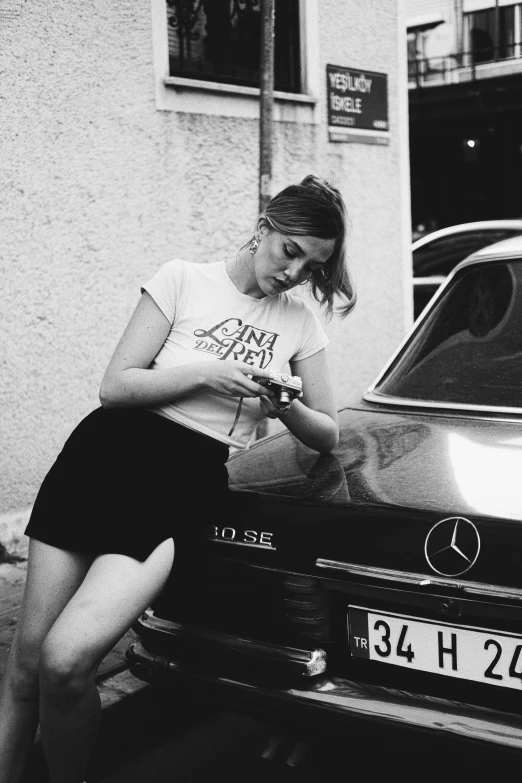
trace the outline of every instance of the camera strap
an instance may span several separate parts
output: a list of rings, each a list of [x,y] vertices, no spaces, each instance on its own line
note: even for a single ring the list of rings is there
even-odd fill
[[[238,422],[241,413],[243,401],[243,397],[241,397],[238,406],[235,418],[232,427],[229,432],[228,434],[229,438],[233,433]]]

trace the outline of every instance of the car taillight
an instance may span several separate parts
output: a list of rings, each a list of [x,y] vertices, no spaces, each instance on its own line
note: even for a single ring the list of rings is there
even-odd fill
[[[318,581],[306,575],[292,574],[242,563],[218,560],[208,561],[199,568],[183,574],[177,573],[167,589],[153,604],[155,615],[179,623],[234,634],[244,634],[250,638],[297,646],[314,646],[319,643],[326,643],[329,639],[328,597],[326,591]]]
[[[283,601],[286,612],[286,618],[293,633],[296,633],[303,642],[308,641],[325,643],[329,641],[330,623],[329,625],[328,596],[326,591],[317,581],[310,577],[297,575],[290,575],[285,578],[283,590]]]

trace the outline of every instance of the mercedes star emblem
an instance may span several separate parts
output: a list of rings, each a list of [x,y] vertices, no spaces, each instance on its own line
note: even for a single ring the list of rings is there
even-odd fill
[[[480,551],[480,537],[477,529],[473,523],[464,517],[452,517],[440,521],[431,528],[425,540],[425,557],[430,567],[437,573],[444,576],[458,576],[470,570],[476,561]]]

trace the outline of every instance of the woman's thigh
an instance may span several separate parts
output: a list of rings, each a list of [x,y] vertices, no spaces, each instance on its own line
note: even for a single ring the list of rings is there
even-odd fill
[[[28,566],[24,595],[10,658],[29,668],[37,667],[40,650],[44,639],[52,626],[81,584],[92,563],[93,556],[62,550],[34,539],[30,539]]]
[[[48,674],[67,677],[91,673],[107,653],[162,590],[170,573],[174,557],[174,541],[168,538],[158,546],[145,561],[141,562],[127,556],[118,554],[103,554],[95,559],[84,580],[54,623],[46,638],[44,648],[44,666]]]

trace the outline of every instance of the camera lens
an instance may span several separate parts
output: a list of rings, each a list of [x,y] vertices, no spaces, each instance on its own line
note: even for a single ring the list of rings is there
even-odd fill
[[[286,389],[282,389],[279,396],[279,403],[282,405],[287,406],[291,403],[292,399],[292,396]]]

